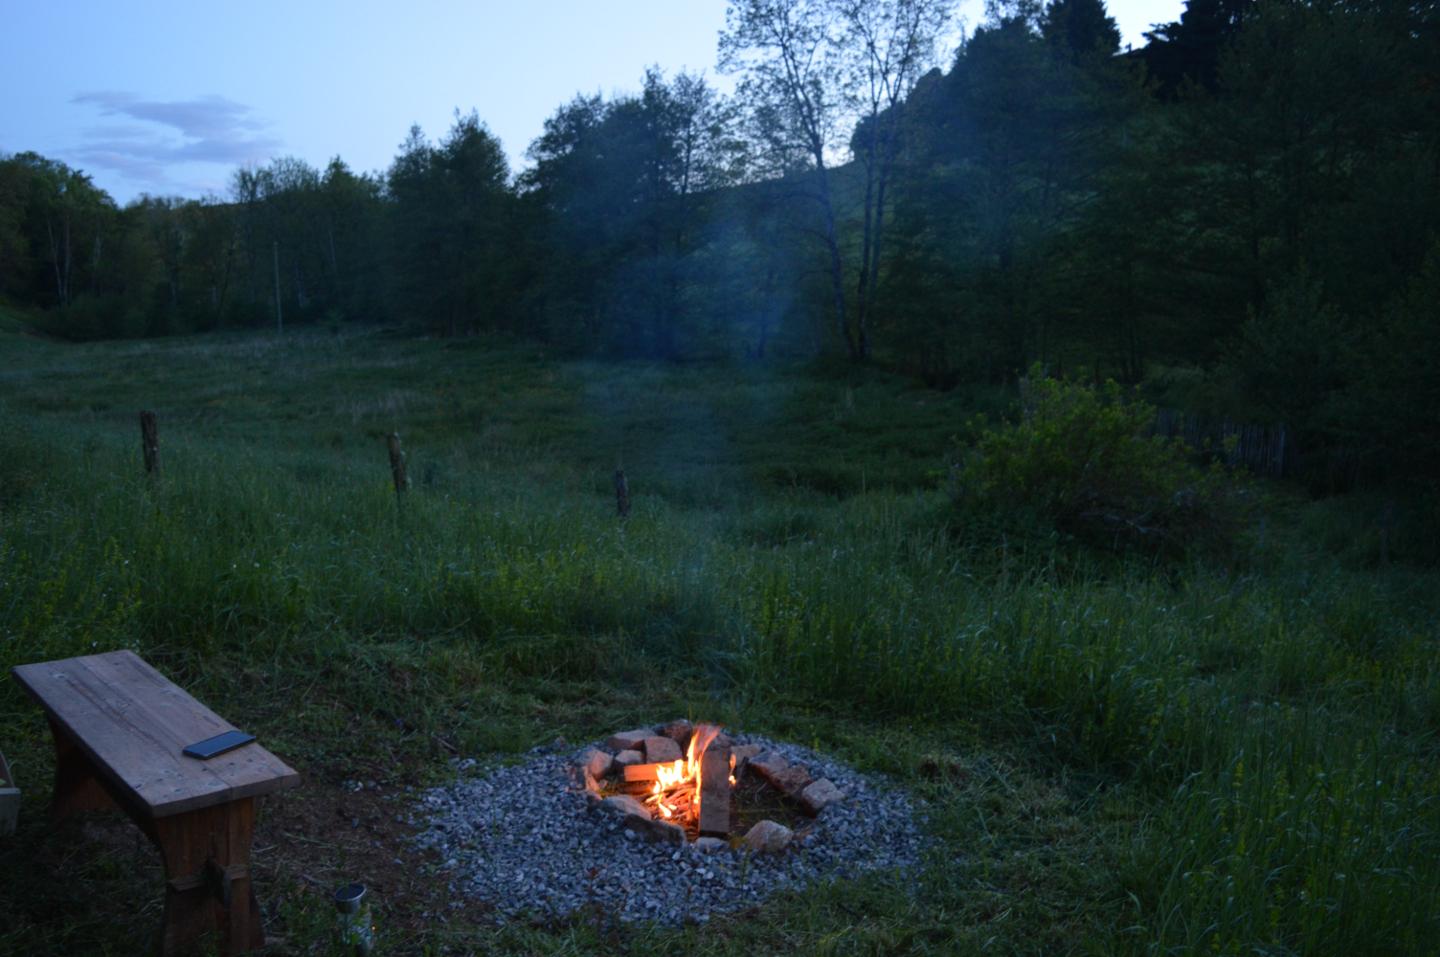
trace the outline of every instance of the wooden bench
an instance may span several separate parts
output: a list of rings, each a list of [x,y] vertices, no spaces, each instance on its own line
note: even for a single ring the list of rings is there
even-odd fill
[[[206,935],[217,932],[220,951],[228,956],[264,946],[263,927],[248,868],[256,797],[300,783],[298,774],[256,742],[203,762],[181,754],[185,746],[234,728],[129,650],[15,667],[13,676],[47,711],[57,753],[52,813],[56,821],[76,811],[120,806],[158,846],[164,863],[166,882],[161,954],[170,955],[190,950]]]

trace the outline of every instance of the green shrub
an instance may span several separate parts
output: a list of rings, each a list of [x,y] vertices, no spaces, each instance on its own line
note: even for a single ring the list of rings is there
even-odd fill
[[[1239,519],[1237,502],[1220,472],[1200,470],[1188,461],[1183,445],[1151,434],[1155,410],[1144,403],[1126,403],[1114,381],[1097,388],[1043,378],[1037,366],[1028,380],[1024,415],[1019,422],[984,430],[974,448],[955,468],[954,498],[964,532],[1056,537],[1114,551],[1136,550],[1173,559],[1194,551],[1224,550],[1233,542]]]

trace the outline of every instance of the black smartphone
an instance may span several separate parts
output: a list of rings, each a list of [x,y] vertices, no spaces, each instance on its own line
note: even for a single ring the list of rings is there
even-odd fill
[[[184,747],[182,754],[202,760],[208,759],[232,750],[256,740],[254,736],[237,730],[231,730]]]

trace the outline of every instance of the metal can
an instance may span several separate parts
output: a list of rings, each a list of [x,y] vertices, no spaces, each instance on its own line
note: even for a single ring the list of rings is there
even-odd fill
[[[358,957],[367,957],[375,951],[375,930],[366,886],[361,883],[351,883],[337,889],[333,897],[337,913],[337,937],[340,945],[345,951]]]

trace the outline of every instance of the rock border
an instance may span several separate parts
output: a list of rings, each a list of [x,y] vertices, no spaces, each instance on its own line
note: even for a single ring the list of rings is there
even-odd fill
[[[577,750],[539,749],[524,763],[482,771],[473,759],[456,763],[461,776],[454,784],[424,792],[412,821],[418,828],[417,842],[439,854],[456,896],[491,907],[497,923],[522,915],[561,920],[583,912],[608,914],[622,921],[698,922],[754,906],[778,892],[876,871],[907,872],[919,866],[927,841],[911,797],[882,778],[864,774],[800,746],[757,736],[732,735],[733,745],[755,745],[793,765],[804,765],[849,797],[821,808],[812,826],[790,835],[776,853],[754,853],[712,838],[676,843],[646,840],[625,824],[627,817],[602,810],[572,781],[577,760],[600,741]],[[774,832],[756,837],[774,843]]]
[[[657,818],[639,799],[627,794],[604,795],[605,788],[630,779],[630,769],[638,767],[637,754],[647,766],[681,760],[696,728],[689,720],[680,719],[663,724],[612,734],[602,746],[586,747],[574,759],[574,777],[589,804],[620,816],[624,827],[647,840],[684,846],[690,839],[686,829]],[[754,776],[813,819],[826,807],[845,800],[847,794],[826,777],[814,778],[802,763],[792,763],[784,754],[759,744],[735,742],[721,730],[711,743],[704,760],[708,761],[721,748],[717,761],[734,777]],[[729,841],[736,847],[758,853],[777,853],[784,850],[795,836],[793,830],[773,820],[760,820],[742,834],[729,832],[728,811],[722,810],[716,823],[708,825],[702,815],[696,841],[706,837]],[[728,786],[721,782],[721,798],[728,794]]]

